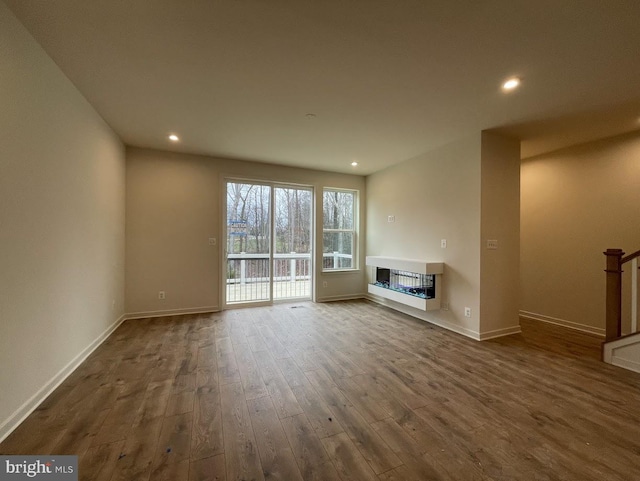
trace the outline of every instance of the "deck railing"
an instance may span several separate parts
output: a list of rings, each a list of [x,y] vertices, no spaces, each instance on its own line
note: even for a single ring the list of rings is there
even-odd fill
[[[603,253],[606,257],[606,341],[612,341],[622,336],[622,280],[623,266],[630,262],[631,270],[631,333],[638,333],[638,259],[640,256],[640,250],[626,256],[622,249],[608,249]]]
[[[269,254],[258,254],[241,253],[237,254],[228,254],[227,284],[234,284],[238,283],[243,284],[254,282],[267,282],[269,279],[269,270],[268,266],[270,258]],[[308,280],[310,273],[309,264],[312,256],[308,253],[290,253],[288,254],[274,254],[273,257],[275,262],[274,271],[274,282],[279,281],[285,281]]]
[[[273,273],[270,272],[270,254],[241,253],[227,255],[227,270],[226,277],[227,291],[226,295],[228,303],[257,301],[267,301],[270,297],[270,289],[269,284],[270,276],[273,275],[273,299],[311,298],[311,253],[281,253],[273,255]],[[352,255],[333,252],[323,254],[323,269],[339,269],[352,264]]]
[[[237,254],[228,254],[227,277],[227,284],[239,283],[244,284],[248,282],[265,282],[269,280],[268,262],[270,258],[269,254],[255,254],[242,252]],[[310,272],[309,265],[311,258],[311,253],[293,253],[276,254],[272,255],[276,263],[274,270],[274,281],[295,280],[309,279]],[[353,255],[334,252],[323,253],[323,269],[339,269],[344,267],[345,260],[351,267]],[[290,265],[285,268],[281,266],[288,261]],[[246,261],[254,261],[253,265]]]

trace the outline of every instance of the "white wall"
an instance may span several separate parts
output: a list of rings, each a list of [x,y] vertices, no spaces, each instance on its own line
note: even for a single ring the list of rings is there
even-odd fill
[[[625,135],[573,147],[522,161],[521,171],[521,308],[529,315],[604,335],[605,317],[605,258],[602,253],[608,248],[623,248],[628,254],[640,249],[640,132]],[[623,306],[625,315],[630,309],[626,301]],[[623,281],[627,285],[628,267]],[[628,300],[628,286],[624,297]]]
[[[450,309],[424,312],[388,300],[388,304],[410,314],[477,339],[482,339],[519,332],[518,302],[519,223],[519,141],[488,132],[481,132],[389,168],[367,177],[367,255],[412,258],[445,263],[441,299]],[[486,239],[498,239],[499,250],[486,250]],[[471,308],[471,318],[464,316],[465,306]],[[447,248],[441,248],[441,239],[447,239]],[[395,216],[395,223],[389,223],[387,219],[390,215]]]
[[[480,290],[480,255],[481,137],[479,133],[391,167],[367,177],[367,255],[421,259],[433,262],[445,262],[441,300],[449,303],[449,310],[423,312],[410,308],[405,310],[413,315],[475,337],[479,336]],[[464,307],[471,307],[472,318],[464,317]],[[441,249],[441,239],[447,239],[447,249]],[[389,215],[395,216],[395,223],[386,222]],[[397,308],[403,307],[391,302]]]
[[[127,197],[126,236],[127,240],[126,283],[127,313],[133,315],[146,315],[161,312],[184,312],[192,310],[213,310],[221,308],[221,250],[225,244],[222,237],[224,182],[226,177],[294,183],[313,186],[320,196],[324,187],[355,189],[360,192],[361,233],[365,228],[365,181],[363,176],[339,174],[250,162],[132,148],[127,150]],[[317,301],[363,295],[364,287],[364,238],[360,235],[359,256],[360,269],[352,272],[323,272],[316,268]],[[322,206],[320,201],[316,206],[316,218],[320,223],[316,230],[316,244],[321,247],[321,230]],[[215,248],[207,245],[210,237],[217,238],[218,244]],[[166,291],[166,300],[158,300],[159,290]],[[318,248],[316,265],[321,266],[321,248]]]
[[[481,194],[481,294],[480,331],[483,337],[487,337],[519,331],[519,316],[520,302],[519,298],[520,230],[520,141],[489,132],[482,132]],[[498,249],[492,250],[487,248],[487,240],[498,240]]]
[[[41,396],[67,373],[62,370],[114,324],[124,311],[124,147],[115,135],[4,5],[0,1],[0,367],[0,439],[41,400]]]

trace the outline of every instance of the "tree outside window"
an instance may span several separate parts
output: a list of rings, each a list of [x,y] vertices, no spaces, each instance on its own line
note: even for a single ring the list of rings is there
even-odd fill
[[[356,224],[356,191],[333,189],[325,189],[323,193],[323,270],[351,269],[355,268]]]

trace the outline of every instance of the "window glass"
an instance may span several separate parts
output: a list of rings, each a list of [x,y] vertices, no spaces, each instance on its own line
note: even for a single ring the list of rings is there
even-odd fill
[[[352,269],[356,267],[355,261],[356,231],[356,192],[333,189],[325,189],[323,193],[323,270]]]

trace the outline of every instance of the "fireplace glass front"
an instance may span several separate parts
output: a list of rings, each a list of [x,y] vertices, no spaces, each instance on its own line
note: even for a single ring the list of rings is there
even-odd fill
[[[383,268],[376,268],[376,277],[374,285],[413,296],[425,299],[431,299],[435,298],[435,275],[431,274],[421,274],[413,272]]]

